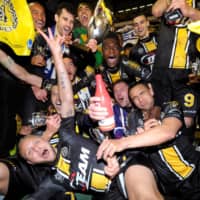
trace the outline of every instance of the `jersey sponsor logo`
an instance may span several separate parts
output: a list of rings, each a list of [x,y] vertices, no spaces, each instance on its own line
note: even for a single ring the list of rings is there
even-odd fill
[[[154,53],[150,53],[148,54],[147,54],[142,57],[141,58],[141,63],[146,65],[150,65],[154,63],[155,58],[155,54]]]
[[[80,155],[79,159],[80,157],[80,162],[78,164],[78,168],[79,172],[78,170],[76,180],[77,183],[81,183],[85,184],[86,188],[88,188],[88,182],[87,178],[89,179],[91,177],[87,177],[88,161],[89,160],[90,150],[84,147],[83,148],[82,146]]]
[[[88,162],[90,151],[87,149],[83,147],[81,149],[82,154],[81,152],[80,157],[81,162],[79,162],[78,167],[80,171],[80,177],[84,177],[85,180],[86,175],[86,171],[88,166]]]
[[[67,158],[69,155],[69,148],[65,146],[66,147],[62,147],[61,152],[62,156],[65,158]]]

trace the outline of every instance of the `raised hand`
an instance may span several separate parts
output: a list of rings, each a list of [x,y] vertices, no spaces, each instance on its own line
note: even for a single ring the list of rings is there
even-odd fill
[[[46,41],[49,46],[51,51],[54,56],[61,54],[62,56],[62,50],[61,46],[64,42],[65,41],[65,37],[64,36],[60,36],[54,37],[50,28],[48,28],[48,34],[50,35],[45,34],[42,30],[38,29],[38,31]]]
[[[123,143],[123,139],[106,139],[108,138],[104,139],[102,143],[100,145],[97,151],[97,155],[96,153],[97,159],[101,159],[102,158],[106,161],[108,158],[113,157],[116,152],[120,152],[124,150],[125,149]]]

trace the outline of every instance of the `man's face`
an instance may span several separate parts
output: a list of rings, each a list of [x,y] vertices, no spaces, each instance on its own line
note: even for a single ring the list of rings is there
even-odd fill
[[[61,112],[61,102],[59,94],[59,89],[57,85],[54,85],[51,89],[51,101],[57,113],[60,114]]]
[[[56,157],[56,153],[52,146],[50,145],[48,141],[44,140],[41,136],[25,136],[25,137],[19,144],[20,153],[23,158],[29,163],[31,164],[50,163],[54,161]]]
[[[64,9],[62,9],[62,11],[60,15],[55,14],[56,27],[59,34],[59,35],[63,36],[67,36],[71,34],[74,24],[74,16],[66,10]]]
[[[126,83],[122,82],[121,82],[119,83],[118,83],[114,86],[113,91],[116,102],[122,107],[131,107],[131,103],[129,99],[128,92],[128,85]]]
[[[89,7],[88,5],[84,4],[80,4],[80,6],[78,8],[77,12],[78,18],[82,26],[87,27],[92,16],[92,11]]]
[[[129,91],[129,95],[131,100],[135,105],[135,106],[143,111],[148,111],[152,109],[154,105],[154,98],[153,96],[154,94],[151,86],[148,87],[142,84],[139,84],[135,86]]]
[[[133,19],[133,28],[136,34],[140,39],[144,39],[144,38],[148,37],[149,33],[149,22],[145,16],[144,15],[140,15]]]
[[[108,38],[104,40],[103,43],[102,49],[103,55],[104,58],[106,63],[107,63],[108,67],[112,67],[111,68],[116,66],[119,62],[120,56],[120,47],[118,43],[115,39],[109,38]]]
[[[67,58],[67,57],[63,59],[66,71],[67,71],[70,81],[73,81],[76,75],[77,68],[76,67],[74,64],[72,59],[71,58]]]
[[[33,20],[33,21],[35,28],[43,29],[45,27],[46,21],[46,16],[45,11],[43,7],[43,6],[38,3],[30,3],[29,7],[30,9]]]

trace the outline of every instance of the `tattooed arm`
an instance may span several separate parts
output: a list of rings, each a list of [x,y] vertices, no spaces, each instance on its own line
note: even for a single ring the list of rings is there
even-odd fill
[[[27,71],[21,66],[14,62],[15,61],[2,50],[0,48],[0,64],[5,68],[11,73],[18,78],[23,81],[27,83],[40,88],[42,84],[42,78],[33,74],[31,74]]]
[[[49,37],[44,33],[41,31],[39,31],[40,33],[44,38],[47,42],[51,50],[53,57],[55,66],[57,73],[58,82],[59,92],[61,103],[61,116],[64,118],[72,116],[74,116],[74,109],[73,94],[71,82],[69,79],[68,74],[65,68],[63,61],[61,49],[61,44],[63,43],[64,39],[64,38],[57,36],[59,37],[54,38],[50,29],[49,30]]]

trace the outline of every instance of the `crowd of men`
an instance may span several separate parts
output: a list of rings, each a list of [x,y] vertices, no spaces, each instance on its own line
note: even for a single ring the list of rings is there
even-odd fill
[[[200,200],[200,154],[195,148],[195,131],[198,124],[199,98],[199,87],[200,77],[192,66],[200,66],[199,59],[200,54],[199,43],[200,35],[192,32],[188,29],[188,23],[200,20],[200,11],[195,0],[157,0],[152,7],[152,14],[161,19],[159,30],[150,33],[148,16],[142,13],[137,13],[133,18],[133,29],[138,39],[136,43],[129,45],[129,51],[125,53],[122,42],[116,32],[112,29],[103,37],[101,42],[88,37],[88,25],[94,11],[92,4],[86,0],[80,2],[76,9],[69,3],[63,1],[57,4],[54,14],[54,23],[47,26],[48,9],[41,2],[33,1],[28,4],[37,34],[33,44],[30,56],[25,58],[15,55],[9,47],[1,43],[0,50],[0,108],[1,112],[0,147],[0,192],[7,200],[16,199],[36,200],[41,199],[75,199],[74,193],[92,194],[92,199],[118,200],[127,199],[133,200],[144,199],[153,199],[157,200],[168,199]],[[101,73],[107,89],[113,100],[113,107],[115,122],[115,129],[105,133],[98,130],[98,121],[105,119],[108,113],[105,107],[100,107],[101,98],[95,96],[95,73]],[[20,117],[19,131],[17,131],[16,115]],[[16,145],[16,152],[12,156],[10,152]],[[39,118],[41,113],[45,113],[44,119]],[[45,123],[39,124],[42,119]]]

